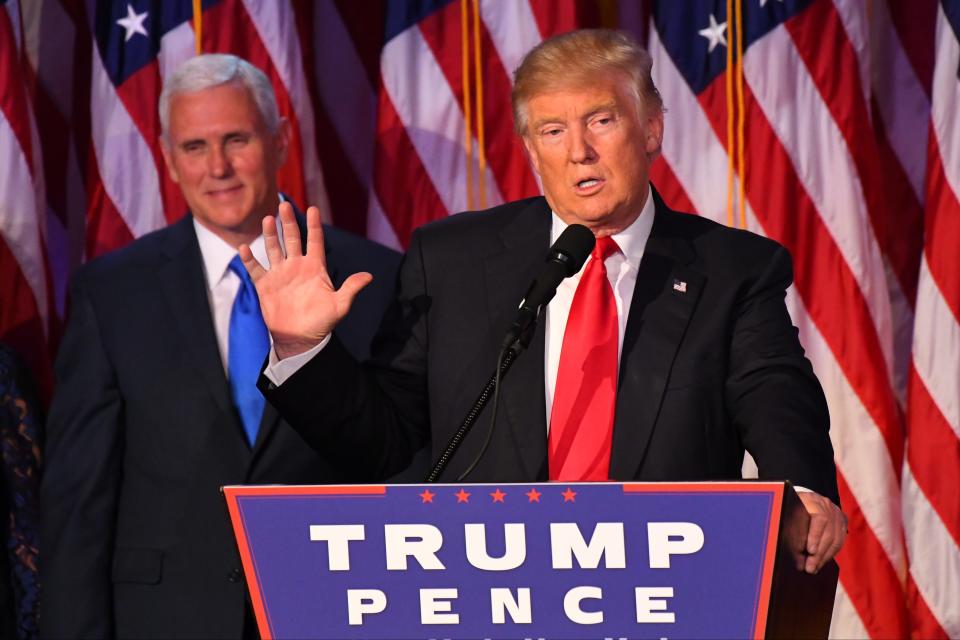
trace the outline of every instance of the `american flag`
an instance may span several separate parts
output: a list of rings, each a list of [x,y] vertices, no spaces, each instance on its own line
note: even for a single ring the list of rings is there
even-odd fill
[[[850,535],[838,559],[841,572],[831,635],[838,637],[939,637],[960,635],[960,511],[956,497],[945,490],[958,473],[960,337],[957,333],[960,257],[939,252],[939,290],[927,267],[937,247],[958,245],[957,175],[936,185],[939,203],[933,197],[938,157],[928,147],[925,133],[941,111],[940,166],[955,171],[958,138],[956,29],[940,26],[934,80],[943,78],[942,96],[931,79],[936,6],[932,3],[755,0],[740,2],[654,3],[649,45],[654,61],[654,76],[668,109],[663,154],[652,178],[674,206],[775,238],[792,252],[796,281],[787,296],[791,314],[827,395],[843,507],[850,519]],[[924,266],[920,268],[925,201],[927,237]],[[955,1],[941,6],[939,24],[959,6]],[[909,425],[905,420],[908,370],[910,374]],[[938,393],[923,394],[923,383],[933,380]],[[944,220],[934,235],[930,222]]]
[[[850,538],[840,557],[841,579],[832,634],[838,637],[960,636],[960,330],[960,204],[960,128],[957,121],[960,1],[750,0],[635,3],[628,0],[385,0],[380,2],[267,0],[0,0],[0,339],[16,344],[49,389],[50,361],[66,306],[66,282],[78,264],[182,216],[186,209],[159,156],[156,104],[163,76],[196,51],[237,53],[267,71],[296,135],[280,186],[299,203],[316,203],[333,223],[395,247],[404,247],[412,230],[425,221],[534,194],[540,189],[513,132],[509,106],[510,75],[526,51],[546,37],[581,26],[620,26],[646,37],[666,107],[666,137],[652,179],[670,205],[772,237],[791,249],[797,279],[787,299],[803,343],[827,392],[844,510],[850,515]]]

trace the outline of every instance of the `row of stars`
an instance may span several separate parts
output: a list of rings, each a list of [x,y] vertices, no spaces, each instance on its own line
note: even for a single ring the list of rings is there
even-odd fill
[[[429,503],[433,504],[437,493],[426,489],[418,494],[423,503]],[[468,503],[472,494],[461,487],[459,491],[453,494],[456,498],[458,503]],[[529,503],[540,502],[540,499],[543,494],[532,487],[530,491],[523,493],[527,498]],[[497,488],[494,492],[489,493],[493,503],[505,503],[506,493]],[[564,502],[575,502],[577,493],[568,487],[566,490],[560,493]]]
[[[136,33],[145,36],[149,36],[143,22],[148,18],[148,12],[144,11],[142,14],[138,14],[131,5],[127,3],[127,16],[116,21],[125,31],[125,42],[130,40]],[[726,48],[727,44],[725,33],[727,26],[727,22],[717,23],[715,16],[712,13],[709,17],[709,25],[697,33],[709,41],[709,52],[713,51],[719,43]],[[769,0],[759,0],[760,7],[764,7]],[[782,3],[784,0],[776,0]]]

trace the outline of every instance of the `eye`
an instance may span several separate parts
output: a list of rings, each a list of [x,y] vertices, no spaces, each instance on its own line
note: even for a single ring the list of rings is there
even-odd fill
[[[542,131],[541,135],[545,137],[557,137],[562,133],[562,129],[555,127],[549,128]]]
[[[203,150],[204,146],[203,142],[196,141],[194,142],[188,142],[182,145],[181,146],[181,150],[186,153],[191,154],[195,154]]]
[[[250,136],[243,134],[235,134],[228,136],[226,141],[229,146],[236,147],[243,146],[249,142]]]

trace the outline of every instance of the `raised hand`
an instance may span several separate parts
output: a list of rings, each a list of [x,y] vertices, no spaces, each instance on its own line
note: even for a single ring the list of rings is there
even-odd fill
[[[302,254],[300,232],[292,206],[288,203],[280,203],[279,216],[282,227],[286,257],[281,249],[274,219],[271,215],[262,220],[266,252],[270,266],[268,271],[255,259],[247,245],[242,245],[239,250],[241,258],[256,287],[265,323],[271,334],[277,355],[281,360],[307,351],[321,342],[348,312],[358,292],[372,280],[372,275],[365,272],[353,274],[343,283],[339,290],[335,289],[327,271],[323,233],[319,210],[311,206],[307,211],[307,231],[306,254]]]

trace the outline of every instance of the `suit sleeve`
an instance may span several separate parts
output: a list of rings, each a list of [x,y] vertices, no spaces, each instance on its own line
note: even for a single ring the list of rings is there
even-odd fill
[[[261,374],[258,384],[261,390],[282,416],[313,448],[330,456],[348,476],[360,481],[383,479],[404,469],[429,436],[427,381],[428,316],[430,304],[419,236],[415,231],[410,247],[400,267],[397,297],[388,310],[373,345],[374,359],[361,365],[335,334],[328,345],[278,387]]]
[[[111,565],[118,496],[122,470],[123,430],[123,405],[115,374],[105,349],[94,306],[80,278],[72,290],[70,319],[57,357],[57,385],[47,426],[44,468],[41,490],[43,520],[41,528],[41,575],[43,590],[41,602],[41,636],[45,638],[110,637],[113,633]]]
[[[804,353],[784,302],[786,288],[793,282],[790,255],[779,246],[773,257],[740,298],[732,337],[729,374],[725,391],[732,420],[738,429],[745,447],[757,462],[760,478],[775,479],[789,478],[796,484],[818,492],[839,504],[839,500],[832,445],[829,436],[829,415],[823,391]]]

